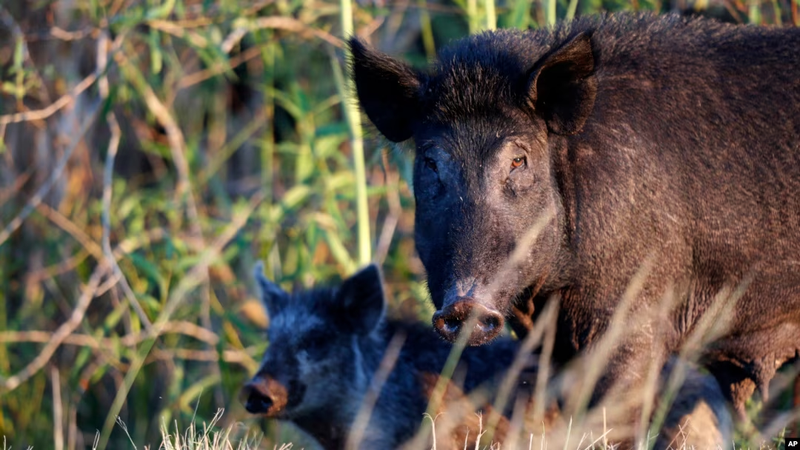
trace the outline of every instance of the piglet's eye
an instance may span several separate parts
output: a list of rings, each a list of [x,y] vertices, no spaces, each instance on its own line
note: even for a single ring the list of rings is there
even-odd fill
[[[438,168],[436,162],[436,161],[431,158],[425,157],[424,159],[424,163],[427,168],[435,172],[438,172]]]
[[[526,157],[522,156],[521,157],[517,157],[512,160],[511,165],[512,170],[527,165],[527,162]]]

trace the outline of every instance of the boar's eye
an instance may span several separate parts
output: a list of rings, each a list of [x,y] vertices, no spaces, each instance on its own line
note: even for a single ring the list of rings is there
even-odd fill
[[[438,168],[436,162],[436,161],[431,158],[427,157],[424,158],[424,163],[426,167],[434,172],[438,172]]]
[[[513,170],[523,166],[527,166],[527,161],[525,156],[521,156],[513,159],[511,163],[511,169]]]
[[[328,352],[331,346],[330,341],[330,337],[319,333],[314,333],[302,339],[301,348],[307,352],[312,359],[318,359]]]

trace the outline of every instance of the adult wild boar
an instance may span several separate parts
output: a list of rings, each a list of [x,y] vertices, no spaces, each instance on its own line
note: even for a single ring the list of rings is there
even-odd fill
[[[634,311],[658,304],[669,287],[678,303],[668,319],[633,327],[613,355],[596,393],[599,397],[615,382],[627,383],[643,376],[644,362],[680,348],[723,287],[749,286],[731,309],[731,327],[705,351],[706,362],[740,412],[757,385],[766,396],[766,386],[778,366],[800,352],[800,44],[800,29],[738,26],[676,16],[612,15],[581,19],[546,30],[488,32],[461,40],[441,52],[437,61],[428,71],[420,71],[351,39],[353,74],[361,106],[380,133],[393,142],[415,139],[416,247],[428,274],[428,283],[435,307],[434,326],[445,339],[454,340],[468,315],[478,316],[477,325],[468,331],[473,346],[491,341],[509,317],[518,330],[551,294],[561,298],[555,355],[563,361],[592,346],[604,332],[628,284],[646,261],[655,261],[634,301]],[[664,343],[653,353],[653,342]]]

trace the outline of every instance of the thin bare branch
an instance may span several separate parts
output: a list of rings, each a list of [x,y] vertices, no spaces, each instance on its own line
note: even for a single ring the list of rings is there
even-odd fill
[[[126,76],[143,97],[148,108],[164,129],[169,143],[171,154],[178,176],[178,182],[176,188],[176,199],[180,200],[186,193],[188,210],[191,221],[196,225],[197,213],[195,203],[190,188],[189,165],[185,155],[186,151],[186,145],[182,131],[169,110],[145,81],[141,73],[129,60],[124,50],[115,54],[115,59]]]
[[[260,29],[278,29],[295,32],[305,37],[315,37],[321,39],[338,48],[344,48],[344,44],[342,40],[324,31],[311,27],[296,19],[290,17],[278,16],[272,16],[268,17],[261,17],[233,30],[222,43],[222,49],[227,53],[249,32]]]
[[[186,24],[178,24],[170,21],[162,20],[148,20],[148,25],[153,28],[180,38],[185,39],[193,45],[202,48],[206,48],[208,45],[208,40],[197,32],[187,30]],[[206,25],[211,23],[208,20],[202,24]]]
[[[4,204],[13,196],[17,195],[20,191],[22,187],[30,178],[33,172],[33,168],[31,166],[22,173],[17,176],[12,184],[5,188],[0,190],[0,204]],[[2,139],[2,133],[0,133],[0,142]]]
[[[387,190],[386,198],[389,207],[389,211],[385,219],[376,248],[374,256],[374,261],[379,264],[382,264],[387,255],[400,217],[403,211],[400,201],[399,189],[400,176],[398,171],[389,169],[389,163],[387,153],[385,150],[382,155],[385,183]]]
[[[231,58],[225,63],[216,63],[210,67],[190,74],[181,78],[177,85],[178,90],[186,88],[206,80],[212,77],[230,70],[260,55],[264,45],[249,48],[240,54]],[[265,45],[274,45],[272,42]]]
[[[104,256],[101,248],[94,239],[85,233],[84,230],[62,214],[45,203],[41,203],[36,206],[37,211],[60,228],[69,234],[80,243],[82,247],[98,261],[102,260]]]
[[[252,356],[241,350],[224,350],[221,354],[216,350],[175,349],[154,349],[151,353],[146,362],[150,362],[154,360],[160,360],[169,361],[177,359],[189,360],[205,362],[218,362],[222,360],[228,363],[238,364],[248,370],[253,371],[258,367],[258,363]]]
[[[99,339],[89,335],[81,334],[71,334],[63,339],[64,344],[95,348],[112,346],[118,344],[128,347],[133,347],[139,344],[149,337],[147,330],[142,332],[126,335],[118,339],[103,338]],[[212,345],[217,345],[220,338],[214,332],[187,321],[172,321],[165,324],[159,336],[167,334],[181,334]],[[2,331],[0,335],[0,343],[19,343],[26,342],[47,343],[52,339],[53,333],[49,331]]]
[[[0,125],[38,120],[43,120],[51,116],[66,106],[73,102],[75,98],[92,85],[96,81],[98,77],[97,73],[92,73],[85,78],[73,88],[71,92],[67,93],[45,108],[38,110],[29,111],[0,116]]]

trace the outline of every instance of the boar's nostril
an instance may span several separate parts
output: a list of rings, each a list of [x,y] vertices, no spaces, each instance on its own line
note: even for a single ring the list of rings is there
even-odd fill
[[[257,390],[256,389],[252,389],[246,400],[245,407],[247,411],[253,414],[266,414],[274,403],[271,399]]]
[[[481,345],[490,341],[499,334],[504,324],[502,315],[485,307],[471,298],[461,298],[456,302],[435,313],[433,317],[433,323],[436,330],[442,337],[451,342],[455,342],[465,323],[473,316],[476,321],[474,327],[470,330],[467,345]]]
[[[457,334],[461,326],[461,321],[458,320],[452,317],[443,318],[444,322],[443,327],[447,333]]]
[[[453,314],[451,310],[446,309],[441,311],[436,312],[433,317],[433,325],[437,332],[446,340],[453,343],[456,340],[462,324],[461,318]]]
[[[254,414],[263,414],[269,417],[277,417],[286,413],[286,409],[289,397],[289,392],[285,385],[271,377],[259,374],[244,386],[241,392],[241,397],[247,411]],[[302,390],[296,389],[294,393],[302,396]]]
[[[244,386],[241,393],[241,397],[244,401],[245,409],[252,414],[268,414],[273,407],[275,402],[269,386],[270,380],[257,376]]]
[[[484,331],[488,333],[492,332],[500,327],[500,322],[502,321],[502,317],[498,318],[498,315],[491,314],[487,314],[479,317],[477,326],[481,328]]]

